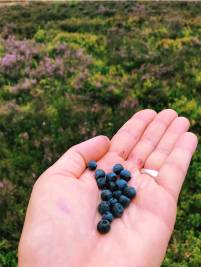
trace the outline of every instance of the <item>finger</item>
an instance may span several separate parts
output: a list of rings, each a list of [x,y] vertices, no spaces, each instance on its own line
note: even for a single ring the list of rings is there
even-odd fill
[[[197,139],[196,135],[190,132],[185,132],[179,139],[176,143],[172,151],[167,158],[162,166],[156,179],[156,181],[168,191],[177,200],[180,191],[190,163],[193,154],[197,146]]]
[[[155,148],[155,147],[158,143],[171,122],[177,117],[177,113],[174,110],[168,109],[161,111],[154,119],[147,128],[142,136],[140,140],[132,150],[128,158],[128,160],[134,161],[139,161],[139,160],[144,163],[146,159]]]
[[[138,112],[125,123],[113,137],[111,141],[110,152],[115,152],[124,159],[127,159],[127,157],[134,145],[137,143],[148,124],[151,122],[156,115],[156,112],[153,110],[147,109]]]
[[[171,152],[174,145],[178,139],[183,133],[187,131],[190,125],[189,120],[184,117],[178,117],[173,120],[173,121],[161,139],[159,143],[156,147],[154,151],[150,154],[145,163],[145,168],[156,170],[159,170],[165,160],[169,154]]]
[[[55,174],[56,173],[64,174],[78,178],[79,178],[86,168],[86,165],[89,160],[98,160],[108,151],[110,143],[109,139],[105,136],[98,136],[93,138],[76,145],[72,147],[54,164],[48,170]]]

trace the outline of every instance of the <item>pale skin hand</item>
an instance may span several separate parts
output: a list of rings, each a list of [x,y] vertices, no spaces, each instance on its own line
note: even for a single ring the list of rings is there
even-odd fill
[[[189,122],[185,117],[179,117],[175,111],[168,109],[157,114],[152,110],[143,110],[135,114],[116,134],[110,141],[104,136],[99,136],[72,147],[51,167],[39,178],[33,189],[27,212],[19,247],[19,267],[114,267],[123,267],[127,266],[134,267],[156,267],[160,266],[164,258],[170,237],[172,233],[175,221],[178,196],[192,157],[197,145],[197,137],[192,133],[188,132]],[[125,211],[122,217],[113,221],[111,231],[104,235],[100,235],[96,229],[97,222],[101,219],[97,211],[97,206],[100,200],[99,195],[93,172],[86,169],[86,162],[92,159],[98,161],[98,168],[102,168],[106,171],[111,171],[111,167],[116,163],[121,163],[132,172],[133,178],[129,183],[137,188],[137,196]],[[143,166],[147,168],[158,170],[159,174],[156,179],[146,174],[141,174],[139,170]]]

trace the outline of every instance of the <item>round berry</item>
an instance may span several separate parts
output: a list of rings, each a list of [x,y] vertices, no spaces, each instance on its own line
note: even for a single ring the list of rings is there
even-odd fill
[[[106,179],[104,177],[100,177],[102,178],[99,178],[95,181],[97,181],[98,188],[101,189],[105,189],[106,185]]]
[[[101,193],[101,198],[102,200],[106,200],[106,201],[110,199],[111,197],[112,199],[112,194],[111,190],[105,189],[107,190],[103,190]]]
[[[118,190],[113,192],[113,197],[117,199],[119,199],[119,198],[122,194],[121,190]]]
[[[113,167],[113,172],[117,174],[118,176],[123,169],[124,169],[122,165],[120,164],[115,164]]]
[[[106,175],[106,178],[108,182],[112,181],[115,182],[117,178],[117,175],[113,172],[109,173]]]
[[[116,184],[117,183],[110,181],[112,182],[108,182],[108,187],[112,192],[118,189],[118,188]]]
[[[106,201],[101,201],[99,205],[98,206],[98,210],[100,214],[103,214],[110,210],[110,207],[108,202]]]
[[[105,173],[104,170],[100,169],[97,169],[95,172],[95,177],[96,179],[100,178],[105,177]]]
[[[128,186],[124,188],[123,193],[124,195],[131,199],[135,197],[137,192],[136,193],[136,189],[134,187]]]
[[[96,161],[92,160],[90,161],[89,161],[87,165],[88,169],[93,170],[95,170],[97,166],[97,165]]]
[[[121,217],[124,211],[124,207],[119,203],[117,202],[112,208],[112,212],[115,218],[116,217]]]
[[[131,175],[130,171],[129,171],[125,169],[121,171],[120,174],[120,178],[121,178],[127,181],[127,182],[131,179]]]
[[[119,190],[123,190],[127,185],[127,182],[123,179],[118,179],[116,182],[116,184]]]
[[[124,208],[128,207],[131,201],[130,198],[126,197],[128,196],[122,195],[121,195],[119,199],[119,203],[121,203]]]
[[[108,201],[111,207],[118,202],[118,200],[114,198],[110,198],[110,200]]]
[[[108,232],[109,232],[110,228],[111,228],[110,223],[110,221],[105,219],[102,219],[97,225],[97,229],[99,233],[104,234]]]
[[[105,220],[109,220],[107,221],[112,222],[114,218],[114,217],[112,213],[108,211],[109,212],[107,212],[102,215],[102,219]]]

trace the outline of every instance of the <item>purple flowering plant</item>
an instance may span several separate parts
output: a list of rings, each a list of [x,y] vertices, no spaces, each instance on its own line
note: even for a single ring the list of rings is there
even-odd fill
[[[49,52],[46,48],[44,44],[38,43],[33,40],[17,40],[15,36],[9,35],[8,37],[2,39],[3,45],[5,49],[4,54],[0,59],[0,76],[3,76],[8,84],[12,86],[12,91],[16,93],[21,90],[25,91],[30,89],[39,83],[41,79],[47,78],[48,79],[60,79],[64,80],[68,78],[73,75],[80,75],[86,68],[91,62],[90,56],[86,55],[83,49],[74,49],[66,44],[60,43],[56,44]]]

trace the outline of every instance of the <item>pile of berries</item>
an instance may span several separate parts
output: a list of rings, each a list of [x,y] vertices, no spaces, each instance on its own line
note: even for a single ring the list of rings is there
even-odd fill
[[[128,185],[128,181],[131,179],[131,175],[130,171],[126,170],[121,164],[115,164],[112,169],[112,172],[106,174],[103,169],[97,169],[97,164],[94,160],[90,160],[87,165],[88,169],[92,170],[96,170],[95,173],[95,177],[98,187],[101,191],[101,201],[98,206],[98,210],[102,217],[102,218],[97,225],[97,230],[103,234],[109,232],[113,219],[123,216],[124,209],[128,207],[132,199],[136,196],[136,192],[135,188]]]

